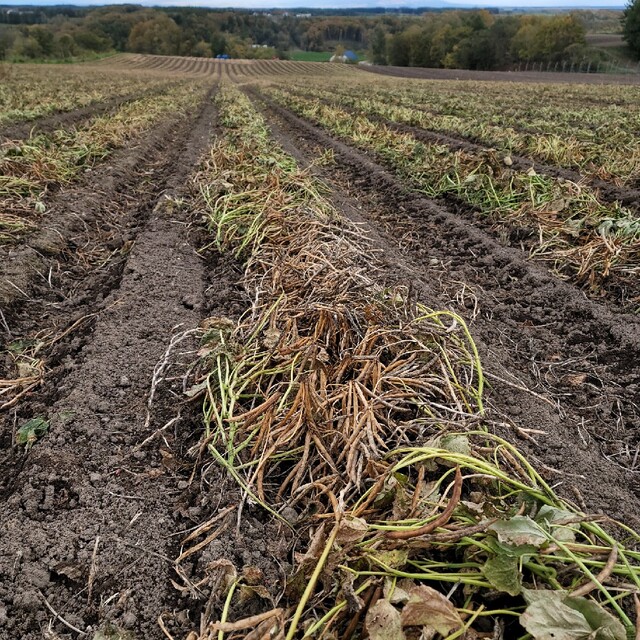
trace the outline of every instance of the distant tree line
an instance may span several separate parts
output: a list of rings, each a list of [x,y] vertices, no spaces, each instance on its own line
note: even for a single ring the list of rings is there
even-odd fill
[[[381,11],[311,11],[306,12],[225,10],[197,8],[145,8],[135,5],[116,5],[95,8],[65,7],[0,7],[0,59],[27,60],[50,59],[72,59],[111,52],[127,52],[204,57],[226,54],[234,58],[286,58],[291,50],[326,51],[341,46],[367,52],[373,63],[406,66],[453,67],[477,69],[501,69],[522,61],[547,62],[584,59],[587,52],[584,23],[579,13],[532,14],[520,13],[508,15],[486,10],[385,13]]]
[[[586,31],[577,14],[497,16],[487,11],[453,11],[432,16],[426,16],[422,23],[411,25],[397,33],[386,33],[378,26],[373,35],[371,45],[371,58],[374,63],[404,66],[462,68],[487,70],[504,69],[521,62],[548,62],[580,60],[587,56]]]
[[[625,9],[623,21],[624,25],[624,38],[628,46],[638,59],[640,56],[640,0],[633,0]]]

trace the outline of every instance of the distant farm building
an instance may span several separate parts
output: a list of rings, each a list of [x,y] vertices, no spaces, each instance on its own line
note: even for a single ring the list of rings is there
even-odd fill
[[[356,64],[358,61],[358,56],[354,52],[350,50],[346,50],[342,55],[335,55],[331,57],[330,62],[347,63]]]

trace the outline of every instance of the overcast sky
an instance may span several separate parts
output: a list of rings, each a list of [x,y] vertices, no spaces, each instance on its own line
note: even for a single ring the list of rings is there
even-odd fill
[[[519,2],[515,2],[512,0],[494,0],[491,2],[473,2],[473,0],[465,2],[461,2],[457,0],[449,0],[449,4],[454,5],[462,4],[467,5],[473,4],[474,6],[491,7],[555,7],[559,6],[602,7],[610,7],[617,8],[626,6],[627,3],[623,0],[584,0],[580,1],[576,0],[539,0]]]
[[[130,3],[160,6],[192,6],[248,8],[272,8],[281,7],[285,8],[304,7],[334,8],[371,7],[396,7],[407,6],[416,7],[441,6],[446,5],[452,8],[461,7],[498,7],[502,8],[519,7],[603,7],[620,8],[627,4],[626,0],[526,0],[518,2],[517,0],[493,0],[486,2],[479,0],[446,0],[446,2],[425,0],[273,0],[85,0],[0,0],[0,4],[23,5],[44,4],[48,5],[59,4],[97,5]]]

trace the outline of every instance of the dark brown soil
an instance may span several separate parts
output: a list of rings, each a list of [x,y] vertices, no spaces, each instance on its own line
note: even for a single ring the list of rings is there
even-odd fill
[[[305,164],[323,149],[334,149],[337,166],[325,172],[339,209],[364,224],[365,230],[387,261],[389,281],[410,281],[420,299],[431,307],[450,307],[467,318],[482,355],[490,386],[487,394],[493,426],[538,459],[540,468],[564,496],[579,503],[583,499],[589,511],[603,511],[636,527],[640,522],[640,505],[635,454],[640,444],[637,433],[640,426],[640,318],[613,313],[605,306],[586,299],[578,289],[552,276],[542,266],[526,261],[519,250],[503,247],[492,237],[450,211],[410,191],[390,173],[362,153],[334,139],[316,127],[271,102],[265,110],[279,141]],[[544,431],[531,440],[515,427]]]
[[[89,314],[96,314],[51,354],[48,364],[53,369],[43,390],[3,418],[0,460],[0,489],[3,499],[0,509],[0,638],[40,638],[51,621],[60,638],[77,637],[69,625],[89,634],[107,619],[146,638],[163,637],[155,621],[161,613],[179,606],[169,579],[177,539],[170,536],[185,523],[176,511],[180,495],[181,447],[173,445],[184,426],[179,420],[146,450],[134,448],[179,412],[174,396],[160,396],[147,421],[147,400],[155,364],[161,359],[172,334],[196,327],[205,311],[205,262],[195,252],[185,219],[167,197],[177,195],[209,141],[213,108],[208,105],[197,120],[163,126],[139,149],[128,150],[113,159],[111,180],[103,183],[103,194],[88,194],[86,186],[62,196],[84,210],[82,225],[101,227],[100,201],[111,190],[113,208],[125,206],[118,198],[119,189],[128,189],[129,209],[116,208],[124,218],[114,245],[134,248],[105,269],[90,269],[79,278],[62,271],[56,279],[61,301],[49,292],[34,302],[16,306],[6,319],[15,336],[28,328],[29,321],[42,325],[59,324]],[[33,416],[51,420],[50,432],[27,453],[11,444],[11,430]],[[44,599],[68,624],[55,620]],[[135,172],[142,161],[143,173]]]
[[[172,550],[168,535],[175,531],[174,502],[178,495],[175,478],[176,454],[171,450],[177,428],[164,435],[164,457],[142,451],[132,457],[130,452],[154,430],[162,426],[163,415],[153,417],[149,428],[145,429],[146,399],[154,363],[158,362],[176,324],[189,329],[198,324],[203,295],[203,265],[188,243],[180,223],[159,208],[139,235],[118,288],[107,296],[85,346],[62,363],[69,371],[57,384],[57,400],[45,406],[22,406],[16,416],[18,425],[29,417],[46,415],[51,421],[50,433],[27,456],[16,448],[3,465],[3,478],[10,479],[0,511],[4,529],[0,547],[1,573],[9,578],[0,586],[0,594],[8,615],[7,637],[38,638],[51,617],[44,605],[44,598],[72,625],[86,632],[107,618],[152,638],[158,634],[152,623],[174,597],[169,580]],[[92,591],[88,592],[90,574],[95,575]]]
[[[397,77],[436,80],[464,80],[504,82],[586,84],[627,84],[631,85],[640,84],[640,74],[616,74],[541,72],[479,71],[456,69],[439,69],[369,65],[359,65],[358,69],[368,72]]]

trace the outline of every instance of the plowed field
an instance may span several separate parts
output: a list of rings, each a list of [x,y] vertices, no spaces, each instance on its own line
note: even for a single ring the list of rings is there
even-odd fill
[[[608,78],[568,84],[527,77],[398,78],[330,64],[122,55],[92,65],[3,68],[0,112],[0,639],[251,639],[583,638],[620,640],[635,636],[640,579],[640,89]]]

